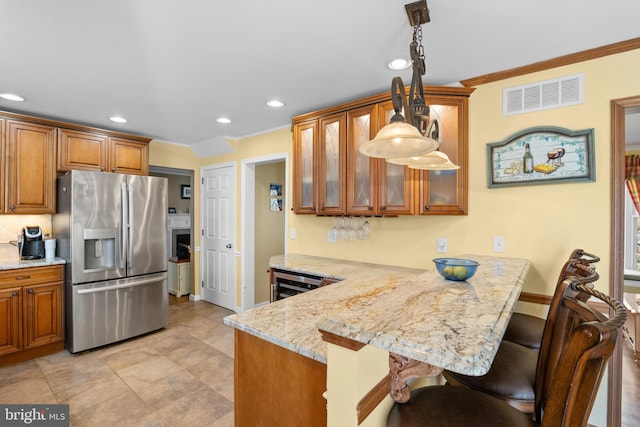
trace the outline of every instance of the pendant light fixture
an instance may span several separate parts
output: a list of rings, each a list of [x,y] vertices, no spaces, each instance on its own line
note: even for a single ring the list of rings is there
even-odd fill
[[[439,147],[439,141],[427,136],[430,129],[430,109],[425,100],[422,76],[426,73],[424,51],[422,44],[422,32],[421,25],[430,21],[429,13],[426,0],[423,0],[405,5],[410,24],[413,28],[413,38],[410,48],[413,72],[409,95],[407,99],[403,81],[399,76],[392,79],[391,92],[393,107],[395,113],[389,124],[380,129],[374,139],[361,144],[358,151],[366,156],[386,159],[390,163],[405,165],[415,169],[448,168],[453,169],[457,168],[444,153],[437,151]],[[402,115],[403,110],[406,117]]]

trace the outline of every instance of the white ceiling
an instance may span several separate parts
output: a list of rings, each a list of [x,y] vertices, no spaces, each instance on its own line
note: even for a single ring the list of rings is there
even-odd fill
[[[226,138],[239,138],[290,125],[292,116],[389,90],[392,77],[399,74],[408,85],[411,71],[391,72],[384,65],[395,56],[407,56],[412,32],[403,6],[412,0],[241,0],[108,0],[3,0],[0,6],[2,51],[0,58],[0,92],[18,93],[27,100],[18,104],[0,99],[0,109],[29,113],[152,137],[164,141],[200,146],[221,143]],[[640,1],[630,0],[455,0],[428,0],[431,22],[423,25],[423,42],[428,66],[424,83],[443,85],[640,36]],[[274,97],[287,103],[282,110],[269,109],[264,103]],[[106,119],[113,114],[125,115],[129,122],[119,126]],[[214,120],[223,114],[234,121],[228,125],[220,125]]]

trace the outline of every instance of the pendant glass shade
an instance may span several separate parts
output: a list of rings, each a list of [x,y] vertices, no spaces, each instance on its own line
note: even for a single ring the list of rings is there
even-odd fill
[[[416,127],[403,121],[395,121],[385,126],[379,131],[374,139],[361,144],[359,148],[360,153],[366,156],[386,159],[393,158],[402,158],[415,156],[419,156],[435,151],[439,146],[438,142],[430,138],[421,135]]]
[[[441,165],[449,161],[448,157],[443,153],[439,151],[434,151],[421,156],[416,156],[401,158],[393,158],[387,159],[388,163],[403,165],[418,169],[424,169],[432,166]]]
[[[440,165],[434,165],[426,169],[431,170],[455,170],[460,169],[460,166],[456,165],[449,160],[448,161]]]

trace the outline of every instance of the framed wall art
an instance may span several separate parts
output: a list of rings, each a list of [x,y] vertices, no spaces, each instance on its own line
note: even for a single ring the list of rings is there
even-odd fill
[[[270,203],[270,210],[275,212],[282,211],[282,201],[281,197],[283,196],[282,188],[282,184],[270,183],[269,187]]]
[[[181,185],[181,199],[191,199],[191,186],[187,185]]]
[[[574,130],[558,127],[545,126],[529,128],[512,135],[503,141],[487,144],[488,172],[488,188],[508,186],[573,182],[595,182],[594,129]]]

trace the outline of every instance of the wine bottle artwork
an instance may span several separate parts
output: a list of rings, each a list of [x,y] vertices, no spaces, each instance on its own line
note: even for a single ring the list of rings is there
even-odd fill
[[[529,143],[525,143],[525,153],[523,157],[523,172],[526,174],[535,172],[534,171],[534,164],[533,157],[530,151],[530,147]]]

